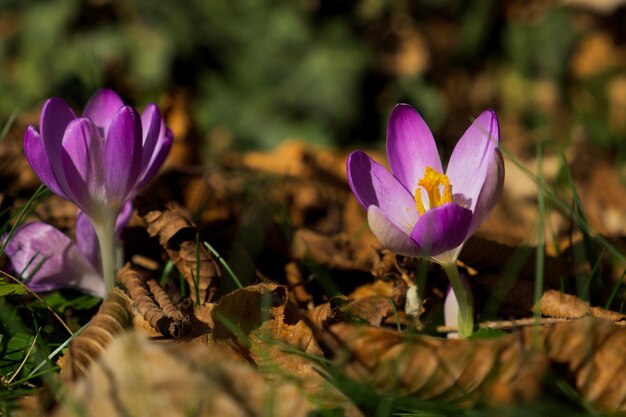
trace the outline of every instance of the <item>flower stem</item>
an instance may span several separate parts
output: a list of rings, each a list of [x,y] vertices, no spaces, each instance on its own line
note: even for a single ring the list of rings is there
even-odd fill
[[[464,284],[459,274],[455,263],[449,263],[447,264],[442,264],[442,266],[447,275],[459,305],[458,330],[459,336],[462,338],[466,338],[472,335],[474,326],[473,307],[473,299],[468,289]]]
[[[105,287],[105,298],[114,287],[115,285],[116,256],[117,250],[115,240],[115,216],[98,224],[94,223],[94,228],[98,238],[102,263],[102,269]]]

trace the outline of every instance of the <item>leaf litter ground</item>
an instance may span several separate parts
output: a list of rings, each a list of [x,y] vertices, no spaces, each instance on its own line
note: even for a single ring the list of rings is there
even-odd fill
[[[366,215],[346,186],[344,151],[315,149],[298,142],[287,142],[272,151],[225,155],[212,169],[189,165],[189,145],[181,141],[162,175],[136,200],[133,218],[123,237],[127,264],[117,275],[121,288],[112,292],[95,314],[94,301],[72,292],[56,292],[44,298],[74,332],[91,320],[57,356],[42,340],[66,341],[68,333],[29,292],[6,276],[0,288],[5,335],[2,355],[6,409],[23,415],[198,416],[412,415],[481,413],[485,415],[538,415],[558,409],[581,415],[626,411],[626,317],[621,314],[623,260],[610,252],[622,253],[625,191],[619,186],[618,171],[603,166],[571,173],[586,207],[581,211],[561,157],[548,155],[542,161],[509,159],[503,200],[482,230],[468,242],[460,257],[462,271],[472,280],[481,330],[472,340],[449,340],[441,315],[447,283],[441,270],[424,262],[399,256],[383,249],[367,227]],[[1,176],[8,185],[1,195],[3,223],[8,225],[39,184],[22,156],[17,135],[3,142]],[[38,201],[27,220],[44,220],[72,235],[75,211],[71,204],[53,196]],[[546,256],[540,266],[544,276],[541,300],[536,300],[537,244],[537,188],[533,178],[540,183],[549,207],[542,215],[545,221]],[[419,303],[406,315],[407,290],[416,283]],[[572,145],[566,158],[571,162],[582,158],[587,151]],[[40,362],[53,371],[34,378],[30,375]],[[537,163],[542,162],[543,177],[533,177]],[[25,327],[39,329],[32,338]]]

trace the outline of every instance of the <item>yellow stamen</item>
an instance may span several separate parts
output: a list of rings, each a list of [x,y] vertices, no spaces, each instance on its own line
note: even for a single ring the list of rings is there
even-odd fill
[[[430,167],[426,167],[423,178],[418,181],[418,186],[415,191],[416,208],[422,216],[426,211],[422,199],[421,189],[423,188],[426,192],[429,200],[429,208],[431,209],[442,205],[452,201],[452,188],[447,176],[438,172]],[[443,196],[441,193],[440,186],[443,187]]]

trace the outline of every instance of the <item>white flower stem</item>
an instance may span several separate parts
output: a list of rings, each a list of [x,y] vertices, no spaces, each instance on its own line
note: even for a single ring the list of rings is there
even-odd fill
[[[461,338],[466,338],[472,335],[474,326],[473,307],[473,299],[468,288],[464,285],[457,268],[456,263],[448,263],[444,264],[441,264],[447,275],[459,305],[458,329],[458,333]]]
[[[105,298],[114,287],[116,280],[115,278],[116,264],[117,266],[116,257],[117,250],[115,240],[115,217],[111,216],[113,218],[106,218],[103,222],[96,224],[94,221],[94,226],[98,239],[100,249],[102,264],[102,269],[105,287]]]

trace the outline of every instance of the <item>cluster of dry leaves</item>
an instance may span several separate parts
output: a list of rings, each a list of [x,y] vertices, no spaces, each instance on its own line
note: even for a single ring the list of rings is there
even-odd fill
[[[548,254],[545,264],[545,291],[539,305],[533,307],[534,249],[523,244],[533,224],[534,199],[505,184],[504,200],[478,237],[472,238],[460,256],[461,266],[474,285],[479,314],[491,305],[491,315],[508,321],[483,322],[480,326],[507,329],[507,334],[485,339],[459,340],[445,338],[445,328],[436,328],[446,284],[437,268],[385,251],[368,229],[364,211],[349,192],[344,171],[345,153],[314,149],[297,142],[287,142],[273,151],[230,155],[212,170],[188,168],[188,154],[174,151],[170,166],[138,201],[129,229],[124,236],[128,263],[118,274],[119,289],[113,290],[87,328],[75,338],[61,360],[62,399],[41,398],[24,409],[24,414],[55,416],[95,415],[206,416],[305,416],[313,410],[343,410],[345,416],[360,416],[364,412],[332,382],[339,375],[383,395],[389,393],[462,406],[500,406],[539,399],[548,374],[558,368],[583,399],[606,411],[626,411],[626,318],[555,290],[578,273],[582,267],[571,261],[577,238],[567,219],[559,218],[554,235],[564,248],[558,257]],[[72,233],[74,211],[67,203],[52,196],[38,207],[34,215]],[[8,158],[6,148],[3,156],[15,166],[2,174],[13,175],[13,188],[2,197],[16,196],[36,183],[22,158]],[[417,318],[404,313],[407,288],[419,281],[422,304]],[[204,241],[218,249],[244,284],[239,290]],[[161,281],[161,269],[169,259],[190,290],[184,297],[176,273]],[[506,184],[526,181],[512,169]],[[535,307],[545,316],[538,328],[532,316]],[[430,276],[426,283],[420,281],[420,270]],[[620,187],[612,195],[625,195]]]

